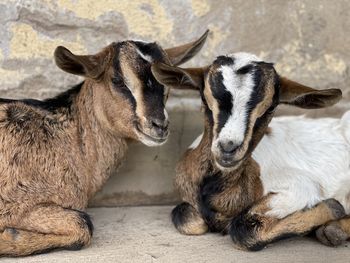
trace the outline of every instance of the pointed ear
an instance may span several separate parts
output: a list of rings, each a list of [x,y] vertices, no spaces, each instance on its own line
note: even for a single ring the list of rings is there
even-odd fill
[[[280,103],[292,105],[302,108],[309,109],[314,109],[327,107],[336,104],[342,97],[342,93],[340,89],[333,89],[317,90],[303,85],[283,77],[280,77]]]
[[[205,68],[193,68],[183,69],[175,66],[171,66],[163,63],[154,63],[151,68],[153,74],[157,81],[166,86],[171,88],[182,89],[191,89],[198,90],[202,89],[204,81],[204,76]]]
[[[66,48],[62,46],[60,46],[55,49],[54,55],[55,61],[57,66],[63,70],[69,73],[86,77],[94,78],[98,78],[104,71],[103,58],[97,54],[98,55],[88,55],[82,56],[74,54]]]
[[[165,49],[166,54],[167,53],[171,63],[174,65],[179,65],[184,63],[191,59],[193,57],[200,51],[204,44],[206,40],[209,33],[209,29],[197,40],[177,47]]]

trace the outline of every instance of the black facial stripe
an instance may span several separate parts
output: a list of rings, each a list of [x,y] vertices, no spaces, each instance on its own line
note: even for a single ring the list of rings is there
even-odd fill
[[[265,78],[268,77],[263,78],[265,73],[263,68],[273,68],[273,64],[272,63],[260,62],[254,62],[258,67],[253,64],[250,64],[243,67],[236,72],[241,71],[239,74],[245,74],[249,72],[252,72],[253,76],[254,87],[253,88],[253,92],[250,97],[250,99],[248,103],[248,109],[249,117],[254,108],[258,105],[257,104],[261,102],[264,98],[266,90],[265,88],[266,84],[267,86]],[[275,85],[275,90],[273,100],[273,104],[278,103],[277,98],[278,100],[278,93],[280,92],[276,92],[276,84],[278,84],[276,78],[277,73],[276,73],[274,81]]]
[[[143,84],[143,100],[147,114],[147,115],[160,120],[164,121],[165,118],[164,113],[165,102],[164,99],[165,94],[165,90],[164,86],[159,83],[154,77],[151,72],[151,64],[148,62],[146,66],[145,64],[142,70],[138,72],[138,76]]]
[[[253,82],[254,84],[253,91],[247,104],[248,108],[249,115],[256,106],[259,103],[263,100],[265,93],[264,87],[265,85],[265,81],[261,81],[263,80],[262,75],[263,73],[261,69],[257,68],[256,68],[253,73]]]
[[[162,121],[165,119],[164,113],[165,101],[165,90],[164,86],[157,81],[153,75],[151,71],[151,63],[145,60],[140,56],[138,56],[137,61],[138,66],[136,72],[137,76],[143,84],[143,101],[147,115]],[[155,61],[165,62],[163,52],[159,46],[155,43],[146,43],[135,41],[134,43],[142,54],[149,56]]]
[[[258,103],[260,103],[263,99],[265,94],[265,90],[264,88],[266,84],[262,75],[263,75],[263,71],[259,68],[255,68],[253,75],[253,80],[254,84],[253,91],[247,104],[247,117],[245,125],[246,129],[245,132],[245,136],[247,136],[248,130],[248,124],[250,124],[252,111],[254,110]]]
[[[268,109],[262,116],[257,119],[254,125],[253,130],[253,134],[257,134],[260,128],[261,129],[265,129],[273,116],[273,112],[270,112]],[[280,83],[279,78],[277,74],[273,68],[274,80],[274,84],[273,82],[274,88],[274,93],[272,103],[271,105],[275,107],[278,105],[279,97]],[[261,138],[254,138],[256,139],[249,142],[248,151],[246,152],[250,152],[255,148],[257,143],[260,139]],[[265,85],[267,84],[262,84]]]
[[[130,63],[133,68],[133,73],[140,81],[142,85],[141,89],[142,97],[143,101],[142,101],[145,111],[146,116],[158,119],[164,121],[165,117],[164,115],[165,99],[165,88],[154,77],[151,71],[151,64],[148,60],[143,59],[141,55],[134,56],[135,61]],[[112,81],[116,90],[125,96],[131,103],[134,110],[136,110],[137,102],[129,88],[125,85],[121,69],[119,58],[120,50],[130,42],[122,42],[115,44],[116,54],[113,63],[115,73],[113,77]],[[160,47],[155,43],[145,43],[137,41],[132,41],[142,54],[152,57],[153,60],[162,61],[164,62],[164,56]]]
[[[226,88],[223,83],[223,77],[221,72],[216,72],[215,74],[211,75],[209,81],[213,97],[215,98],[218,103],[219,108],[218,121],[217,130],[217,134],[219,134],[221,130],[224,126],[228,119],[231,114],[231,111],[233,106],[232,99],[233,99],[231,94]]]
[[[214,60],[213,65],[216,66],[227,66],[234,65],[234,59],[233,57],[223,56],[219,56]]]
[[[223,77],[221,72],[217,72],[209,77],[209,82],[213,96],[217,100],[219,108],[218,123],[216,132],[219,133],[222,129],[227,121],[231,113],[233,105],[232,102],[233,99],[231,93],[227,91],[227,90],[223,83]],[[233,66],[235,62],[233,57],[223,56],[219,56],[214,60],[213,65],[214,67],[229,66]]]
[[[164,55],[160,47],[155,43],[147,43],[139,41],[133,41],[133,42],[140,51],[143,54],[149,56],[155,61],[160,61],[164,62]]]
[[[147,117],[152,117],[164,121],[165,118],[164,113],[165,102],[164,99],[165,94],[165,90],[164,86],[157,81],[154,77],[151,71],[151,62],[147,61],[140,56],[137,56],[136,59],[134,72],[136,76],[142,84],[142,93],[143,103],[146,113]],[[156,44],[152,43],[151,44],[155,45],[154,48],[157,48]],[[163,61],[163,55],[159,60]],[[144,53],[141,49],[140,51]],[[145,43],[139,42],[143,44]]]
[[[254,69],[254,65],[250,64],[249,64],[245,66],[244,66],[236,71],[237,74],[241,75],[246,74],[250,72]]]
[[[249,113],[255,108],[257,104],[261,102],[264,98],[266,90],[264,87],[267,85],[265,79],[268,76],[263,77],[264,74],[263,69],[257,67],[254,73],[254,81],[255,85],[253,95],[252,93],[251,98],[248,105],[250,110]],[[268,67],[272,67],[272,68],[274,72],[274,93],[271,106],[276,107],[278,103],[279,97],[279,89],[280,84],[279,79],[277,74],[273,68],[273,64],[271,63],[259,62],[257,63]]]

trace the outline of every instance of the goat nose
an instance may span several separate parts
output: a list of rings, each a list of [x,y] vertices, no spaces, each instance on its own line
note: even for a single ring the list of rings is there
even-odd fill
[[[224,142],[219,142],[219,147],[221,151],[227,154],[232,154],[237,150],[239,146],[235,144],[231,141],[228,141]]]
[[[167,128],[168,124],[168,121],[164,121],[159,119],[152,119],[151,122],[152,126],[156,128],[164,129]]]
[[[152,119],[151,122],[152,127],[156,130],[159,135],[165,132],[168,128],[168,124],[169,124],[168,120]]]

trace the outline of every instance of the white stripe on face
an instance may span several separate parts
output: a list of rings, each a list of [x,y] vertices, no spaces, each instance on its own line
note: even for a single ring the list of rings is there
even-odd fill
[[[136,49],[137,53],[145,60],[148,62],[152,63],[153,62],[153,58],[151,56],[144,54],[137,48]]]
[[[203,133],[197,137],[189,147],[189,149],[193,149],[197,148],[201,141],[203,137]]]
[[[218,135],[215,145],[219,142],[231,141],[238,146],[243,143],[246,129],[248,125],[248,103],[254,90],[254,79],[253,72],[245,74],[237,74],[236,71],[243,67],[249,65],[251,62],[262,61],[252,54],[244,53],[237,53],[230,56],[234,59],[234,65],[229,65],[221,66],[219,70],[222,74],[223,78],[223,83],[227,91],[231,93],[232,97],[232,107],[230,116]]]

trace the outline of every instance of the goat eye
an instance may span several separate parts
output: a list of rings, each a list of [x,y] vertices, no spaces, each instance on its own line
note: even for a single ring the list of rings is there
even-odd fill
[[[112,82],[114,86],[122,86],[124,83],[121,77],[118,76],[117,78],[117,76],[112,78]]]

